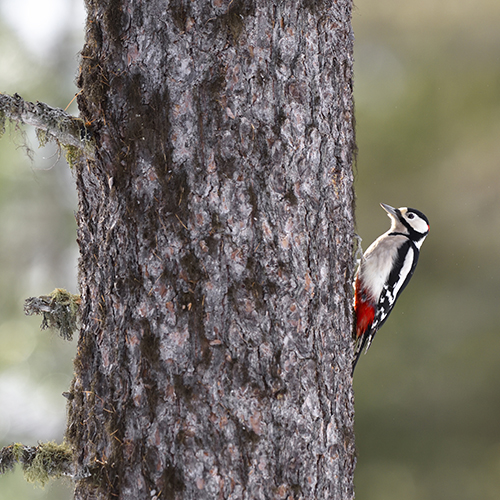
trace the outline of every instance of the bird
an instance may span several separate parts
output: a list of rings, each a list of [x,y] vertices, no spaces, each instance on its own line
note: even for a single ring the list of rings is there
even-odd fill
[[[356,319],[355,331],[353,335],[355,343],[352,370],[352,374],[363,350],[368,351],[376,333],[386,321],[400,295],[412,277],[418,261],[421,247],[429,232],[429,220],[421,211],[406,207],[395,208],[381,202],[381,207],[385,210],[391,221],[391,228],[371,244],[363,255],[355,277],[354,296],[354,308]]]

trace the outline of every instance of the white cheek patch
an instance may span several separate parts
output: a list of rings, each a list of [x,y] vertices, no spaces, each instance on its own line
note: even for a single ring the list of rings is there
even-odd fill
[[[411,226],[418,232],[423,234],[427,232],[428,232],[428,225],[424,220],[419,217],[415,217],[417,218],[411,221],[410,222]]]
[[[402,214],[407,223],[417,232],[421,234],[424,234],[428,233],[429,229],[427,222],[417,215],[412,212],[408,213],[414,216],[410,219],[407,212],[403,213]]]

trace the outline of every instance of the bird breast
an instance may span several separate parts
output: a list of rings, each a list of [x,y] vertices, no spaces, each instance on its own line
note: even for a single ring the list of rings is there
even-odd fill
[[[389,231],[381,236],[371,244],[364,254],[358,271],[358,275],[364,289],[376,304],[377,303],[384,286],[387,282],[395,261],[398,254],[398,250],[408,239],[402,235],[395,235],[389,236]]]

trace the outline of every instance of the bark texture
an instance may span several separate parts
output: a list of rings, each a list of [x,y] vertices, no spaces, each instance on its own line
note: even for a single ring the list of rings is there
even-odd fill
[[[353,191],[353,134],[351,0],[326,1],[152,0],[87,0],[88,17],[86,43],[82,53],[79,106],[96,142],[96,159],[77,170],[82,322],[67,433],[82,478],[77,482],[75,498],[170,499],[268,499],[272,498],[353,499],[354,439],[351,367]]]

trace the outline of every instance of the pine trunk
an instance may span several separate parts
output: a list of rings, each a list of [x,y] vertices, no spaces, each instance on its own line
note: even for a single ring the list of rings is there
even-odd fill
[[[88,17],[86,41],[82,54],[79,107],[96,145],[96,159],[77,169],[82,321],[69,414],[67,437],[75,449],[78,472],[75,499],[270,499],[274,498],[353,499],[354,454],[352,382],[351,378],[353,187],[352,162],[355,145],[353,127],[351,1],[177,0],[87,0]]]

